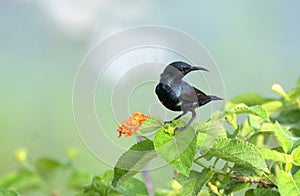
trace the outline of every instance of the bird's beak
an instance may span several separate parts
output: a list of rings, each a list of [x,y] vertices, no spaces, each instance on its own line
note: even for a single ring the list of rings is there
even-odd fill
[[[198,70],[207,71],[208,73],[208,70],[206,69],[201,67],[193,66],[191,69],[191,71]]]

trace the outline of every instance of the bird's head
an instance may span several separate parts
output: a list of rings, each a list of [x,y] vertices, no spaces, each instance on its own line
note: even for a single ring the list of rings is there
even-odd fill
[[[196,66],[192,66],[187,63],[180,61],[177,61],[170,63],[165,69],[162,75],[166,75],[171,76],[178,78],[182,78],[187,74],[192,71],[199,70],[208,71],[207,69],[200,67]]]

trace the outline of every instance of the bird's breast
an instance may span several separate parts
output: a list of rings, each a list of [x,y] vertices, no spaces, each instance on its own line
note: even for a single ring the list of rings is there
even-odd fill
[[[176,88],[172,88],[168,85],[161,83],[159,83],[156,87],[155,91],[160,101],[164,106],[173,111],[181,111],[181,102],[179,99],[180,94],[180,90]]]

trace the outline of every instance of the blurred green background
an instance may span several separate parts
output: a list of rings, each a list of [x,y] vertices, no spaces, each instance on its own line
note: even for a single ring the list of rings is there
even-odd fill
[[[20,148],[27,149],[31,158],[50,156],[61,159],[68,148],[76,148],[81,153],[74,163],[79,167],[96,174],[109,168],[90,153],[81,141],[76,129],[72,111],[72,91],[75,74],[81,62],[91,47],[111,34],[130,27],[145,25],[162,25],[176,28],[189,34],[205,45],[215,60],[222,74],[228,99],[243,92],[255,92],[265,96],[276,96],[269,90],[272,83],[279,83],[286,89],[292,89],[300,73],[299,69],[300,55],[300,24],[299,15],[300,1],[295,0],[281,1],[262,1],[258,0],[248,1],[185,1],[185,3],[176,3],[172,1],[149,1],[135,0],[127,1],[91,0],[87,1],[51,0],[36,1],[32,0],[5,0],[0,2],[0,88],[1,92],[0,101],[0,128],[1,132],[0,143],[0,153],[1,161],[0,176],[18,167],[18,163],[13,159],[13,153]],[[164,168],[171,173],[171,168]],[[115,156],[112,151],[110,156]]]

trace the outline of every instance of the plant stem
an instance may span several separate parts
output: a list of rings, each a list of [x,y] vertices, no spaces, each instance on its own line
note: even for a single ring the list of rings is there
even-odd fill
[[[213,164],[214,169],[216,165],[219,159],[220,158],[216,158]]]
[[[155,195],[154,194],[153,189],[153,185],[148,171],[145,167],[142,171],[143,178],[148,191],[148,195],[151,196]]]
[[[148,194],[149,196],[153,196],[154,195],[153,186],[148,170],[147,170],[145,166],[141,172],[145,183],[145,184],[147,188]],[[138,134],[137,139],[139,141],[141,141],[145,139],[145,138],[142,137],[144,136],[139,136]]]
[[[194,158],[194,162],[204,157],[205,156],[200,156],[195,159]]]
[[[233,178],[236,177],[232,175],[227,173],[214,168],[210,168],[212,167],[206,165],[206,164],[201,163],[200,161],[195,159],[194,162],[195,163],[200,166],[207,169],[210,169],[215,173],[226,176]]]

